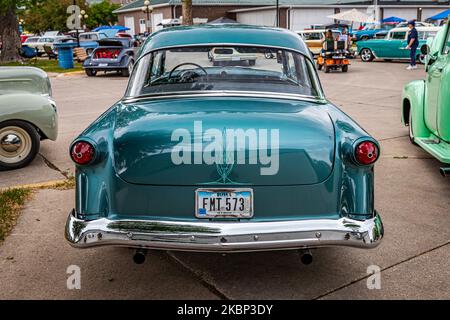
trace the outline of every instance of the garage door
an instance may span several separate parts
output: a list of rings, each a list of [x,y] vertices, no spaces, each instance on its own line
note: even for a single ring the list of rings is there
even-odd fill
[[[311,25],[316,24],[329,24],[334,22],[334,20],[326,17],[335,13],[333,8],[318,8],[316,9],[295,9],[291,10],[291,23],[290,30],[302,30],[306,28],[310,28]]]
[[[407,20],[417,19],[417,9],[415,8],[384,8],[384,18],[390,17],[393,16],[399,17],[404,19]]]
[[[135,35],[135,28],[134,21],[134,17],[130,16],[126,16],[125,15],[124,20],[125,27],[129,28],[130,30],[126,31],[130,34],[133,35]]]
[[[261,11],[241,12],[236,14],[236,18],[239,23],[247,24],[251,25],[274,26],[276,25],[276,10],[259,10]]]

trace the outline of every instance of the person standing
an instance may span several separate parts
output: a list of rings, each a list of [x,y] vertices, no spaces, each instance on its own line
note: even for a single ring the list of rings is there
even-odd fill
[[[407,44],[406,48],[410,50],[410,64],[407,68],[407,70],[412,70],[417,69],[416,62],[416,54],[417,48],[419,44],[418,35],[418,33],[415,27],[415,22],[416,21],[412,20],[408,22],[408,26],[409,30],[407,40]]]

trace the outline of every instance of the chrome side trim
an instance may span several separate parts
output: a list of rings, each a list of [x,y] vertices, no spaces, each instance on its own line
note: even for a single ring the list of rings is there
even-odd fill
[[[192,222],[185,222],[154,220],[111,220],[104,218],[91,221],[85,221],[76,218],[76,214],[73,209],[67,219],[65,231],[66,238],[73,247],[84,248],[105,245],[155,249],[186,251],[213,252],[260,251],[294,249],[310,247],[337,246],[345,246],[363,248],[373,248],[379,244],[384,234],[383,224],[379,215],[375,213],[373,218],[362,221],[346,218],[334,219],[320,219],[289,221],[263,222],[211,222],[198,221]]]

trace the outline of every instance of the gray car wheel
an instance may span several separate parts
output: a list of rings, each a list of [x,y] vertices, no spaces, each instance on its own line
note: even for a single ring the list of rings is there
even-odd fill
[[[0,124],[0,171],[21,168],[29,164],[34,159],[40,148],[40,137],[36,129],[27,122],[13,120],[15,121],[6,121]]]

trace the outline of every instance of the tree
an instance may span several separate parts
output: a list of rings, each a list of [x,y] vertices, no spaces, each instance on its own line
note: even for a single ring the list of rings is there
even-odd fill
[[[181,0],[182,2],[182,10],[183,24],[186,25],[191,25],[193,24],[192,9],[192,0]]]
[[[27,31],[38,34],[51,30],[55,30],[63,32],[68,31],[67,23],[67,19],[69,16],[67,13],[67,7],[74,4],[73,0],[41,0],[33,4],[28,3],[24,11],[25,27]],[[86,10],[85,1],[77,0],[75,2],[81,9]]]
[[[17,15],[17,6],[20,1],[10,0],[0,0],[0,38],[2,42],[2,48],[0,56],[0,62],[5,62],[20,61],[21,59],[19,54],[21,47],[20,37],[19,32],[19,25]]]
[[[86,26],[91,29],[103,25],[114,25],[118,20],[118,15],[112,12],[121,6],[118,4],[113,4],[106,0],[101,1],[103,2],[91,5],[87,10],[88,18],[86,21]]]

